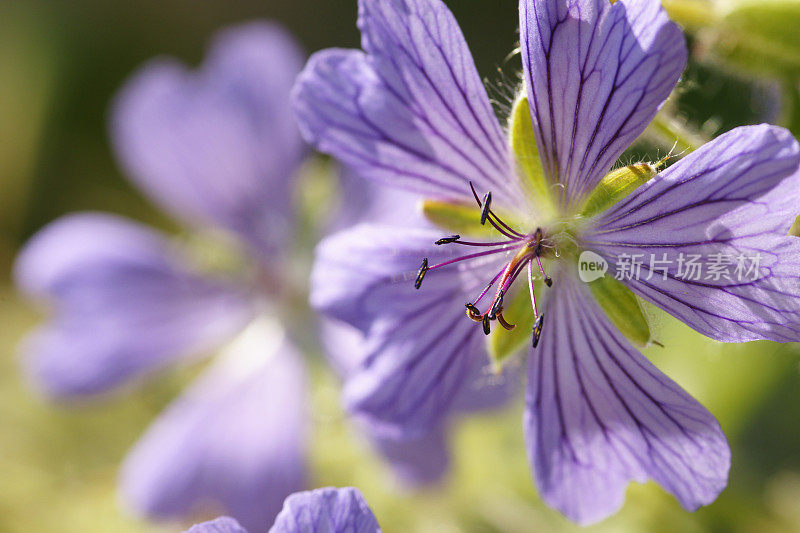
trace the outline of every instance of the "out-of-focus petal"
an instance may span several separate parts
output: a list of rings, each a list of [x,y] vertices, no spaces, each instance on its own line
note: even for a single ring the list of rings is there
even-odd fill
[[[222,356],[192,387],[159,417],[127,457],[122,470],[121,487],[124,500],[137,511],[156,518],[187,517],[209,505],[214,509],[221,507],[250,531],[260,531],[273,521],[287,495],[304,487],[306,476],[305,452],[307,435],[306,378],[302,359],[276,322],[260,319],[250,326]]]
[[[439,481],[448,471],[450,464],[448,445],[446,438],[445,422],[422,437],[403,439],[392,438],[371,425],[368,420],[359,420],[355,417],[356,425],[374,447],[390,465],[394,474],[401,483],[408,486],[428,485]],[[356,328],[335,320],[323,319],[321,326],[321,337],[328,359],[342,378],[346,381],[348,376],[358,371],[359,366],[367,355],[363,349],[364,341],[364,334]]]
[[[172,362],[182,356],[195,355],[215,347],[245,325],[253,312],[252,302],[239,289],[223,282],[201,277],[190,270],[162,236],[147,228],[121,218],[109,215],[84,213],[65,217],[49,225],[32,238],[20,254],[15,265],[15,279],[18,286],[30,296],[54,303],[54,317],[27,338],[23,345],[26,366],[36,384],[49,394],[60,396],[101,392]]]
[[[327,238],[319,247],[312,279],[312,305],[333,318],[346,321],[365,332],[363,359],[348,379],[345,390],[345,400],[351,410],[398,438],[410,438],[424,435],[444,420],[464,390],[473,386],[473,380],[488,363],[483,335],[478,325],[467,319],[461,303],[475,298],[500,264],[490,256],[485,263],[473,261],[429,271],[419,291],[413,288],[421,257],[427,257],[431,265],[455,257],[459,250],[433,245],[439,234],[430,230],[363,225]]]
[[[567,274],[554,285],[540,346],[530,353],[525,427],[531,463],[542,498],[569,518],[581,524],[596,522],[614,513],[622,506],[627,485],[632,481],[644,482],[651,478],[676,497],[686,509],[694,510],[713,501],[726,485],[730,461],[730,450],[718,423],[710,413],[633,348],[605,316],[584,285]]]
[[[432,225],[422,214],[420,196],[416,193],[394,187],[389,187],[362,177],[351,169],[345,168],[340,173],[340,200],[333,212],[328,234],[364,222],[395,225],[403,227],[431,227]]]
[[[301,159],[303,148],[289,103],[291,86],[302,65],[303,56],[291,36],[278,26],[260,22],[224,30],[216,39],[202,68],[194,73],[172,59],[157,59],[146,65],[129,80],[114,103],[111,119],[111,132],[117,154],[124,168],[137,184],[163,206],[191,222],[220,226],[237,234],[258,251],[266,254],[273,253],[283,245],[290,234],[292,176]]]
[[[768,339],[785,342],[800,340],[800,239],[786,235],[800,207],[800,150],[797,142],[787,130],[773,126],[761,125],[738,128],[719,137],[670,167],[599,218],[591,234],[586,236],[586,245],[606,258],[634,291],[709,337],[728,342]],[[638,254],[638,263],[644,263],[639,274],[630,276],[633,256]],[[702,268],[696,276],[688,262],[694,255]]]
[[[498,200],[509,205],[519,205],[522,197],[513,175],[508,146],[461,32],[452,14],[440,0],[360,0],[359,21],[364,52],[353,50],[327,50],[314,54],[298,79],[294,95],[294,103],[301,130],[307,140],[323,151],[336,157],[365,177],[382,181],[436,198],[469,198],[469,180],[480,190],[492,190]]]
[[[441,481],[450,469],[451,463],[447,431],[443,424],[422,436],[405,439],[400,439],[390,436],[383,436],[378,432],[371,434],[369,438],[381,454],[391,465],[398,482],[403,486],[413,488],[435,484]],[[367,422],[364,427],[370,427]]]
[[[194,525],[184,533],[248,533],[235,519],[228,517],[219,517],[219,518],[206,522]]]
[[[538,149],[545,171],[552,183],[563,185],[562,203],[568,205],[579,199],[596,185],[624,151],[645,129],[676,84],[685,66],[687,54],[683,37],[679,28],[669,20],[658,1],[644,0],[620,0],[612,4],[607,0],[520,0],[520,27],[523,64]]]
[[[360,491],[351,487],[337,489],[330,487],[294,494],[287,498],[283,508],[269,532],[273,533],[376,533],[381,531],[379,524]]]

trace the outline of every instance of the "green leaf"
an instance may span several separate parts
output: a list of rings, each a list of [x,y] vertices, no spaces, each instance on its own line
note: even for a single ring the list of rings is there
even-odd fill
[[[502,313],[505,321],[517,325],[513,330],[509,331],[495,323],[492,331],[488,338],[488,350],[496,371],[500,370],[504,362],[511,356],[530,345],[533,325],[535,320],[528,290],[520,289],[509,301]],[[536,280],[533,288],[540,293],[542,285],[541,280]]]
[[[537,208],[543,211],[552,211],[554,205],[550,192],[550,188],[544,172],[535,139],[531,115],[527,97],[523,94],[516,101],[509,119],[509,130],[511,134],[511,143],[518,169],[524,188],[528,193]]]
[[[655,167],[648,163],[637,163],[613,171],[604,177],[598,185],[589,195],[581,211],[581,215],[588,218],[604,211],[627,196],[637,188],[651,179],[656,173]]]
[[[593,295],[611,321],[627,338],[640,347],[646,346],[652,339],[650,328],[646,317],[636,296],[620,282],[609,276],[604,276],[588,284]]]

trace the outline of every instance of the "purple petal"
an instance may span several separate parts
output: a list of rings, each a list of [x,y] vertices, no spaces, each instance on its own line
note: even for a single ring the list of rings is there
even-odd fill
[[[184,533],[248,533],[235,519],[228,517],[219,517],[219,518],[206,522],[194,525]]]
[[[129,80],[114,104],[111,121],[112,137],[120,161],[138,185],[166,208],[191,221],[220,226],[237,234],[260,251],[267,253],[281,247],[289,236],[291,179],[303,153],[302,143],[289,104],[291,86],[302,64],[302,54],[289,34],[279,27],[265,23],[250,23],[226,30],[217,36],[202,69],[192,73],[172,59],[157,59],[146,65]]]
[[[494,273],[493,264],[500,268],[496,261],[463,263],[429,271],[420,291],[414,290],[414,281],[421,258],[426,256],[432,265],[455,256],[459,251],[453,248],[432,245],[439,235],[436,231],[363,225],[325,239],[318,248],[317,259],[312,276],[312,305],[333,318],[349,322],[364,332],[363,355],[356,371],[351,374],[345,387],[345,401],[353,412],[368,419],[394,437],[409,438],[424,435],[438,425],[456,405],[461,394],[473,387],[474,379],[488,364],[484,339],[479,326],[466,318],[462,303],[474,299]]]
[[[186,517],[203,510],[204,506],[221,507],[250,531],[261,531],[275,518],[286,495],[304,487],[306,476],[305,452],[307,427],[305,370],[300,357],[276,323],[260,321],[253,324],[205,374],[155,422],[127,457],[122,471],[121,489],[125,499],[134,509],[149,516],[160,518]]]
[[[709,143],[666,170],[601,217],[596,223],[592,234],[586,237],[586,245],[601,254],[617,269],[627,255],[641,254],[640,262],[648,263],[639,276],[625,281],[633,290],[709,337],[726,342],[737,342],[761,339],[784,341],[800,341],[800,240],[787,234],[800,206],[800,152],[797,141],[785,129],[762,125],[738,128]],[[704,269],[698,277],[680,263],[691,256],[699,256]],[[649,263],[651,256],[664,264]],[[727,267],[718,257],[729,258]],[[736,273],[741,256],[743,269]]]
[[[294,494],[287,498],[283,508],[269,533],[310,533],[314,532],[347,533],[376,533],[382,530],[360,491],[351,487],[338,489],[330,487]]]
[[[15,276],[17,285],[33,298],[51,300],[55,305],[55,317],[27,338],[23,346],[26,365],[35,382],[49,394],[60,396],[100,392],[157,369],[183,356],[200,354],[215,347],[244,325],[253,313],[251,301],[239,290],[224,283],[196,275],[188,269],[163,237],[145,227],[115,216],[85,213],[65,217],[49,225],[32,238],[17,258]]]
[[[432,227],[431,223],[425,218],[420,207],[420,196],[415,193],[393,187],[388,187],[362,177],[352,170],[345,168],[340,173],[340,203],[335,207],[329,229],[330,233],[364,222],[396,225],[406,227]]]
[[[685,66],[687,54],[683,37],[679,28],[670,21],[658,2],[649,0],[620,0],[612,5],[608,0],[520,0],[520,26],[523,64],[536,137],[544,168],[551,181],[564,185],[565,205],[576,201],[593,188],[635,138],[641,134],[676,84]]]
[[[560,278],[553,289],[540,347],[531,352],[528,371],[529,386],[526,401],[525,427],[531,463],[543,500],[580,524],[593,523],[611,515],[622,506],[629,481],[644,482],[651,478],[676,497],[688,511],[711,503],[726,486],[730,460],[729,448],[718,423],[710,413],[633,348],[609,321],[581,283],[570,274]]]
[[[468,182],[472,180],[480,191],[491,189],[501,202],[518,205],[521,195],[512,176],[509,153],[504,134],[494,113],[460,29],[451,13],[440,0],[360,0],[359,21],[365,53],[353,50],[325,50],[314,55],[298,79],[294,95],[295,108],[304,137],[322,151],[337,157],[365,177],[382,181],[432,197],[469,198]]]

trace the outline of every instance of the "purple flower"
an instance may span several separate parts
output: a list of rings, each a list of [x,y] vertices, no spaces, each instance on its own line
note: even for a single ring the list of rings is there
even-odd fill
[[[111,122],[112,138],[123,167],[152,198],[194,228],[216,228],[243,259],[243,264],[204,268],[186,248],[145,226],[111,215],[89,213],[70,215],[47,226],[28,243],[16,263],[16,282],[28,295],[53,303],[53,318],[26,340],[24,362],[34,383],[51,397],[66,398],[108,391],[187,358],[199,358],[237,336],[189,390],[174,402],[153,424],[124,461],[120,483],[124,501],[139,512],[159,518],[181,517],[221,506],[248,528],[270,523],[287,495],[306,486],[306,373],[303,360],[273,311],[280,303],[281,258],[287,250],[292,227],[291,194],[293,179],[305,150],[288,103],[291,86],[304,58],[291,37],[278,27],[264,23],[253,23],[223,31],[216,39],[202,68],[192,72],[170,59],[158,59],[144,66],[129,82],[115,102]]]
[[[799,202],[800,150],[788,131],[765,125],[734,129],[659,173],[665,161],[635,164],[609,172],[624,150],[642,132],[676,84],[687,61],[683,37],[655,0],[521,0],[520,18],[524,87],[516,98],[506,131],[497,120],[456,21],[440,0],[361,0],[359,22],[364,50],[327,50],[314,55],[298,79],[294,95],[296,113],[305,138],[370,179],[419,193],[424,213],[452,233],[387,224],[362,224],[325,239],[319,246],[312,282],[312,303],[320,310],[363,331],[366,353],[348,379],[344,397],[351,411],[385,431],[410,438],[428,433],[452,412],[474,372],[490,362],[502,366],[522,341],[529,343],[525,431],[533,473],[543,499],[576,522],[591,523],[613,514],[622,504],[628,482],[654,479],[691,511],[713,501],[726,485],[731,452],[715,417],[640,354],[636,347],[652,342],[649,325],[635,295],[649,300],[713,339],[737,342],[759,339],[800,340],[800,258],[797,239],[786,236]],[[745,277],[708,276],[716,257],[761,258]],[[686,258],[697,255],[704,276],[686,276]],[[625,276],[632,255],[642,257],[635,275]]]
[[[283,508],[270,529],[270,533],[379,533],[381,529],[375,517],[358,489],[350,487],[340,489],[330,487],[293,494],[286,499]],[[185,533],[248,533],[236,521],[228,517],[222,517],[194,526]]]

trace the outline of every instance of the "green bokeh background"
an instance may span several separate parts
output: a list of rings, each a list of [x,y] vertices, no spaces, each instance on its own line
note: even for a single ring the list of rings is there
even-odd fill
[[[19,0],[0,3],[0,532],[73,532],[180,531],[183,523],[150,524],[127,513],[116,500],[115,481],[119,461],[152,419],[203,365],[166,371],[149,381],[96,401],[57,406],[43,400],[25,383],[18,366],[17,343],[41,317],[15,293],[9,277],[13,258],[23,241],[49,220],[75,210],[100,210],[123,214],[173,232],[178,227],[132,188],[115,164],[106,135],[106,113],[111,96],[138,64],[153,56],[168,53],[195,65],[202,58],[208,38],[220,27],[256,18],[277,19],[295,33],[309,52],[327,46],[356,46],[356,0],[164,1]],[[657,335],[667,348],[648,348],[645,353],[719,418],[732,446],[733,462],[729,487],[714,504],[690,515],[656,485],[632,485],[622,512],[587,531],[800,531],[800,346],[761,342],[727,346],[706,339],[650,308]],[[417,495],[403,490],[346,421],[338,406],[338,381],[310,347],[314,385],[312,459],[315,485],[356,485],[363,490],[386,532],[571,531],[578,529],[539,501],[530,477],[522,439],[520,403],[500,413],[473,418],[454,427],[454,471],[445,484]],[[747,78],[708,56],[696,54],[670,106],[673,119],[701,136],[709,137],[738,125],[764,120],[781,121],[781,80]],[[516,1],[450,0],[481,71],[501,100],[508,92],[503,80],[514,79],[519,59],[505,59],[517,41]],[[306,272],[320,211],[304,210],[305,229],[298,238],[297,271]],[[318,166],[303,183],[303,198],[321,198],[330,185]],[[653,143],[639,143],[639,151],[653,152]],[[314,347],[311,327],[303,344]]]

